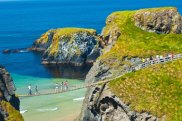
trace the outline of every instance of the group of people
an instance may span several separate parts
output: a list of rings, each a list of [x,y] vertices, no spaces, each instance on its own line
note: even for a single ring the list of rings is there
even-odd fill
[[[31,84],[29,84],[28,89],[28,95],[32,95],[32,88]],[[35,95],[36,95],[40,94],[38,90],[37,84],[35,87]]]
[[[68,81],[64,81],[66,82],[56,83],[55,86],[55,93],[57,93],[61,91],[67,91],[69,87],[69,85]]]
[[[174,54],[173,53],[169,53],[169,54],[164,55],[166,56],[160,55],[156,55],[156,57],[149,56],[151,57],[149,58],[144,59],[146,58],[142,58],[142,62],[146,62],[154,60],[163,60],[165,56],[166,57],[169,59],[173,59],[174,58]]]
[[[55,85],[55,93],[57,93],[61,91],[67,91],[69,87],[69,84],[67,80],[64,82],[59,83],[61,84],[57,83]],[[32,94],[32,86],[33,85],[29,84],[28,89],[28,95],[31,96]],[[38,95],[40,94],[38,88],[38,87],[36,84],[34,91],[36,92],[33,94]]]

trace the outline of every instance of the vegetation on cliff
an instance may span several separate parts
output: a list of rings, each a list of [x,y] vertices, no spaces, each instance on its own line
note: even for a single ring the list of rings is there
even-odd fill
[[[19,111],[19,107],[20,105],[18,97],[15,96],[15,86],[13,82],[12,78],[9,73],[4,67],[0,66],[0,121],[22,121],[24,120],[22,116]]]
[[[168,7],[170,8],[165,8],[145,9],[137,11],[127,11],[115,12],[110,15],[107,19],[106,23],[106,27],[104,28],[103,33],[104,36],[108,36],[113,29],[113,28],[117,28],[121,32],[121,36],[119,37],[114,45],[111,50],[102,56],[100,57],[103,62],[113,67],[118,67],[121,63],[122,62],[124,57],[148,57],[152,55],[163,55],[170,52],[178,53],[182,53],[182,34],[176,34],[172,33],[168,34],[159,34],[145,31],[135,25],[135,21],[134,19],[136,12],[137,14],[143,11],[157,11],[172,10],[173,12],[177,12],[176,8],[172,8]],[[150,17],[153,18],[152,14]]]
[[[114,110],[109,110],[110,106],[115,105],[115,103],[106,102],[109,106],[104,108],[105,112],[98,112],[95,108],[91,98],[90,94],[95,93],[94,91],[89,94],[88,98],[87,103],[90,107],[94,107],[93,110],[97,112],[99,116],[100,115],[98,119],[103,119],[102,116],[104,115],[114,117],[113,119],[134,120],[147,120],[156,121],[156,118],[151,118],[152,116],[163,119],[167,121],[176,121],[180,120],[182,111],[181,106],[181,92],[182,94],[181,88],[182,84],[181,79],[182,77],[181,72],[182,60],[178,60],[176,61],[158,65],[151,66],[133,73],[125,74],[132,71],[133,69],[131,65],[135,66],[134,67],[142,62],[142,58],[149,58],[150,56],[163,55],[163,56],[169,53],[177,54],[175,53],[182,53],[182,34],[179,33],[178,28],[176,30],[172,27],[179,28],[182,26],[179,20],[176,24],[175,23],[167,20],[174,19],[178,16],[181,20],[176,8],[167,7],[167,8],[144,9],[136,11],[128,11],[114,12],[108,17],[106,22],[106,26],[103,30],[102,34],[103,39],[108,46],[103,50],[103,54],[99,57],[89,73],[86,79],[87,83],[88,82],[111,79],[118,76],[126,75],[122,77],[117,79],[113,79],[109,84],[109,86],[114,95],[120,98],[120,102],[119,100],[111,98],[115,101],[120,103],[118,104],[123,108],[123,112],[113,106]],[[135,22],[139,20],[142,24],[142,22],[146,23],[146,30],[142,28],[144,26],[137,26]],[[89,112],[89,109],[84,109],[87,114],[83,115],[83,119],[84,118],[92,119],[87,115],[92,113],[92,111]],[[110,96],[109,92],[105,92],[103,91],[101,95],[104,96],[101,98],[106,98]],[[161,21],[157,21],[153,23],[149,26],[152,19],[161,19]],[[145,16],[144,21],[136,18],[136,17]],[[168,24],[170,29],[166,29],[167,26]],[[100,109],[99,105],[97,105],[98,110]],[[126,115],[127,118],[123,119]],[[165,17],[161,16],[165,14]],[[127,106],[123,104],[128,104]],[[125,112],[125,115],[122,113]]]
[[[0,104],[1,107],[3,111],[7,113],[8,115],[7,119],[4,120],[6,121],[24,121],[24,120],[22,116],[19,111],[16,110],[10,103],[5,101],[1,101]]]
[[[176,60],[178,61],[169,62],[166,64],[160,64],[156,65],[140,70],[136,72],[130,73],[120,78],[113,80],[109,85],[112,91],[123,101],[127,104],[130,104],[130,107],[134,110],[140,112],[149,112],[156,116],[160,117],[164,116],[165,120],[168,121],[177,121],[181,120],[182,106],[182,94],[182,89],[181,91],[182,85],[182,73],[181,75],[182,69],[182,60]]]
[[[92,29],[75,28],[60,28],[58,29],[50,30],[42,35],[36,42],[36,44],[46,44],[48,42],[49,38],[49,34],[53,33],[53,36],[51,44],[49,48],[49,54],[52,55],[56,55],[58,52],[59,48],[59,44],[60,40],[68,41],[72,42],[70,41],[72,36],[72,35],[76,33],[80,33],[85,32],[92,35],[96,35],[96,30]]]
[[[70,64],[76,66],[81,66],[85,64],[85,63],[92,64],[100,54],[99,38],[97,36],[96,30],[92,29],[76,28],[62,28],[58,29],[50,30],[42,35],[39,39],[35,41],[31,49],[37,51],[43,51],[44,53],[42,57],[42,64]]]

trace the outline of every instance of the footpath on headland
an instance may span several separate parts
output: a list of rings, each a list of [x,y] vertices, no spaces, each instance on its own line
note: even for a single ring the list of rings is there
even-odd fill
[[[54,89],[49,91],[45,93],[35,94],[30,95],[24,94],[17,94],[18,97],[32,97],[37,96],[50,95],[64,93],[69,91],[73,91],[85,88],[92,87],[102,84],[107,83],[113,80],[113,79],[108,79],[108,80],[99,81],[94,83],[88,84],[77,85],[69,86],[69,88],[65,89],[63,89],[56,91]],[[135,67],[131,67],[132,69],[126,73],[128,73],[133,72],[147,67],[152,65],[165,63],[168,62],[180,59],[182,58],[182,54],[178,54],[174,55],[169,55],[165,57],[158,57],[154,59],[148,60],[146,58],[144,62],[142,62],[136,66]],[[121,75],[115,78],[114,79],[116,79],[121,77],[122,76],[124,75]]]

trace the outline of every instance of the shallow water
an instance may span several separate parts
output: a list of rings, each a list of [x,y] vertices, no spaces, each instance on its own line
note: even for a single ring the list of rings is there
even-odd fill
[[[23,115],[26,121],[58,121],[56,120],[62,121],[60,120],[65,121],[64,118],[72,118],[68,116],[72,116],[73,119],[78,116],[79,113],[81,108],[82,102],[82,100],[76,100],[76,101],[73,99],[79,98],[84,96],[85,90],[86,89],[81,89],[83,90],[79,90],[72,92],[67,92],[63,94],[57,94],[53,95],[36,97],[26,98],[21,98],[21,110],[28,110]]]
[[[24,115],[25,121],[69,121],[77,117],[80,111],[83,99],[84,99],[86,89],[79,89],[81,90],[72,91],[64,93],[43,96],[31,97],[26,97],[20,98],[21,103],[20,110],[26,112],[22,114]],[[31,84],[33,89],[33,93],[35,92],[33,86],[34,88],[37,84],[38,85],[38,89],[40,93],[47,92],[45,91],[50,90],[54,91],[56,82],[60,83],[67,80],[70,86],[72,85],[73,86],[82,84],[85,82],[82,80],[71,79],[53,78],[40,78],[36,77],[24,76],[13,74],[12,75],[14,80],[17,88],[17,95],[20,94],[27,94],[28,90],[27,85]]]

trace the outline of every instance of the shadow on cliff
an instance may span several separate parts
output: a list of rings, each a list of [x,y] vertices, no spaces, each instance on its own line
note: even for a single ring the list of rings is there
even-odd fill
[[[73,79],[85,79],[86,76],[92,65],[86,65],[79,67],[77,67],[69,65],[44,65],[44,66],[52,75],[54,77],[70,78]]]

